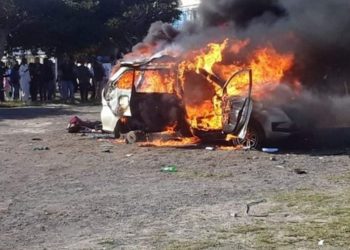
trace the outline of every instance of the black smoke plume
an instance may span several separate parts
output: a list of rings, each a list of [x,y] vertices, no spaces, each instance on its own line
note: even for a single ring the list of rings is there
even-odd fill
[[[298,79],[303,87],[304,91],[297,101],[296,109],[302,110],[305,106],[309,107],[308,112],[303,112],[306,116],[313,114],[312,124],[318,123],[322,114],[319,110],[326,112],[335,121],[339,120],[341,116],[349,117],[340,106],[350,104],[348,98],[350,87],[350,0],[345,0],[202,0],[199,9],[199,20],[185,24],[181,30],[176,30],[169,25],[158,22],[152,26],[148,35],[143,42],[135,47],[135,49],[151,44],[155,50],[161,50],[167,47],[177,47],[185,51],[204,46],[210,42],[221,41],[226,38],[250,39],[250,45],[238,60],[244,60],[245,56],[249,54],[249,50],[271,43],[277,51],[293,53],[295,59],[293,68],[285,75],[284,83]],[[272,97],[276,101],[282,99],[289,102],[290,99],[281,98],[283,91],[277,91]],[[238,59],[227,53],[224,57],[225,62],[229,63]],[[342,96],[339,100],[334,96]],[[345,118],[341,122],[350,120]]]

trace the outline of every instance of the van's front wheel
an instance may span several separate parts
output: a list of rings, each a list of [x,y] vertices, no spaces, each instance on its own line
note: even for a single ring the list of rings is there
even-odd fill
[[[261,127],[257,124],[249,124],[248,127],[247,133],[244,139],[239,139],[241,138],[234,139],[234,144],[236,145],[240,145],[247,148],[254,149],[261,149],[265,141],[265,136],[264,132]]]

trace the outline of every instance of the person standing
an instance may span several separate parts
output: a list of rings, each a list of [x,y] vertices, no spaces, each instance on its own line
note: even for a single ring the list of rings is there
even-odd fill
[[[10,77],[10,83],[12,87],[12,94],[13,100],[18,100],[19,98],[20,83],[19,68],[20,67],[17,61],[16,61],[14,65],[11,70]]]
[[[34,102],[36,102],[38,93],[39,91],[40,96],[40,100],[43,101],[44,97],[44,93],[42,93],[43,88],[42,83],[42,66],[38,57],[37,59],[36,57],[35,62],[36,63],[30,64],[29,68],[31,77],[30,87],[31,99]]]
[[[105,71],[101,63],[99,63],[96,59],[93,64],[93,68],[94,76],[93,80],[95,84],[95,99],[99,101],[100,99],[101,101],[101,95],[102,91],[103,83],[105,76]]]
[[[62,96],[61,97],[64,102],[68,101],[68,100],[73,103],[74,103],[74,82],[76,78],[75,75],[74,68],[74,64],[71,59],[65,58],[60,66],[59,70],[60,72],[60,78],[61,92]]]
[[[26,58],[23,58],[21,62],[21,64],[19,68],[20,83],[21,93],[21,97],[22,101],[27,102],[28,102],[30,94],[30,83],[31,79],[29,70],[29,66],[27,63],[27,62]]]
[[[0,61],[0,102],[5,102],[4,85],[4,79],[6,71],[5,65],[4,63]]]
[[[48,58],[46,58],[44,59],[43,68],[43,80],[45,87],[46,94],[47,100],[52,101],[54,97],[55,93],[55,82],[54,80],[55,76],[52,63]]]
[[[80,92],[81,98],[81,102],[84,103],[88,101],[88,93],[90,85],[90,80],[92,77],[92,75],[88,67],[84,65],[84,61],[80,61],[79,64],[80,64],[77,68],[76,72],[79,85]]]

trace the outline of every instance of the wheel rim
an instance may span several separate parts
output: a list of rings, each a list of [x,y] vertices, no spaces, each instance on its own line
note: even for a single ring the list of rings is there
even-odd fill
[[[237,141],[238,144],[244,146],[242,147],[253,148],[257,148],[257,147],[259,143],[259,139],[257,134],[252,131],[248,131],[246,137],[243,139],[238,138]]]

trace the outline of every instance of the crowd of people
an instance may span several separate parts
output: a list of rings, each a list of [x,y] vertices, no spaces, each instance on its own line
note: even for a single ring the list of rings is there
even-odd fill
[[[64,57],[61,61],[56,70],[55,64],[46,57],[41,64],[40,58],[35,58],[35,62],[29,63],[26,58],[21,58],[20,65],[16,60],[10,65],[6,65],[0,61],[0,102],[4,102],[7,100],[22,101],[26,103],[33,102],[39,102],[43,103],[50,102],[56,99],[66,103],[75,103],[75,93],[80,92],[80,102],[85,103],[91,100],[100,100],[102,90],[108,79],[112,67],[112,63],[103,63],[96,58],[89,62],[86,60],[80,59],[76,61],[72,58]]]

